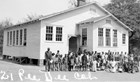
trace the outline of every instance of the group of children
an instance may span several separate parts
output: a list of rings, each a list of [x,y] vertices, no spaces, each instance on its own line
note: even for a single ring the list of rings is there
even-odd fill
[[[121,64],[125,63],[123,62],[134,61],[133,56],[133,54],[132,54],[128,56],[128,54],[126,53],[121,52],[120,54],[117,52],[113,52],[107,51],[109,52],[103,52],[99,53],[99,52],[95,51],[90,52],[86,50],[82,51],[78,51],[77,53],[70,52],[67,54],[66,54],[63,56],[60,54],[59,49],[56,54],[52,53],[50,53],[50,57],[48,60],[48,56],[46,58],[46,70],[51,71],[49,70],[54,71],[93,71],[95,72],[99,70],[103,70],[113,72],[124,70],[120,68],[119,67],[120,62]],[[44,55],[49,55],[47,51]]]

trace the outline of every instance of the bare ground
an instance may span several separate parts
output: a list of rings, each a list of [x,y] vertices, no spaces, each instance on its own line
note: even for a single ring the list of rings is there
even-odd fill
[[[93,82],[99,82],[103,81],[110,82],[110,81],[112,82],[119,81],[123,82],[128,81],[134,82],[135,81],[140,82],[140,72],[138,73],[131,74],[129,73],[109,73],[104,71],[92,72],[45,72],[44,70],[44,66],[40,67],[39,66],[27,65],[21,65],[17,64],[7,61],[0,60],[0,82],[63,82],[61,81],[66,82],[66,81],[69,82],[90,82],[88,81]]]

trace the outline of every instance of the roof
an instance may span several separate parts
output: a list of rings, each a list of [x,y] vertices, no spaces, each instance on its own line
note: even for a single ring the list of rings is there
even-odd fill
[[[5,28],[7,28],[14,27],[23,25],[28,24],[39,21],[49,18],[55,16],[68,12],[82,8],[90,5],[95,4],[95,2],[91,3],[89,3],[81,6],[72,8],[62,11],[54,13],[44,16],[43,16],[39,18],[37,18],[33,20],[21,23],[11,26]]]
[[[119,23],[127,29],[131,31],[134,31],[131,29],[123,23],[117,19],[117,18],[112,15],[108,15],[106,16],[94,17],[80,22],[77,24],[84,24],[85,23],[86,24],[91,23],[95,23],[100,21],[108,17],[112,17]]]
[[[109,12],[97,3],[95,2],[92,3],[89,3],[82,6],[69,9],[55,13],[48,15],[38,18],[37,18],[33,20],[22,23],[11,26],[9,27],[14,27],[23,25],[28,24],[29,24],[43,20],[48,18],[56,16],[62,14],[75,10],[88,6],[94,4],[98,6],[98,7],[110,15],[106,16],[105,16],[97,18],[92,18],[89,20],[94,20],[98,21],[103,19],[111,15],[114,19],[115,19],[121,24],[131,31],[133,30],[131,29],[123,23],[120,21],[114,16]],[[9,28],[8,26],[7,28]]]

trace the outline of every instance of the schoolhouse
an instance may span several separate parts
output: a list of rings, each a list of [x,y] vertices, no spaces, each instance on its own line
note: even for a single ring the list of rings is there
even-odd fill
[[[34,62],[38,62],[38,65],[42,65],[43,63],[45,52],[49,47],[51,51],[55,53],[59,50],[61,54],[67,54],[69,50],[70,51],[76,52],[80,48],[84,50],[85,48],[89,51],[107,52],[109,50],[113,52],[129,52],[129,31],[133,31],[130,28],[120,21],[96,2],[92,3],[86,4],[85,5],[63,11],[49,15],[45,16],[26,22],[9,27],[5,28],[4,33],[3,54],[5,56],[11,57],[13,58],[20,57],[22,58],[27,57]]]

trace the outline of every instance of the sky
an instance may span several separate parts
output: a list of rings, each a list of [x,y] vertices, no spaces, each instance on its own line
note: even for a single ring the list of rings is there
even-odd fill
[[[14,24],[18,22],[19,21],[24,21],[22,20],[28,16],[26,15],[46,15],[57,12],[68,9],[70,7],[69,0],[0,0],[0,21],[6,20],[7,19],[11,20]],[[110,2],[110,0],[93,0],[95,1],[102,5],[106,4]]]

